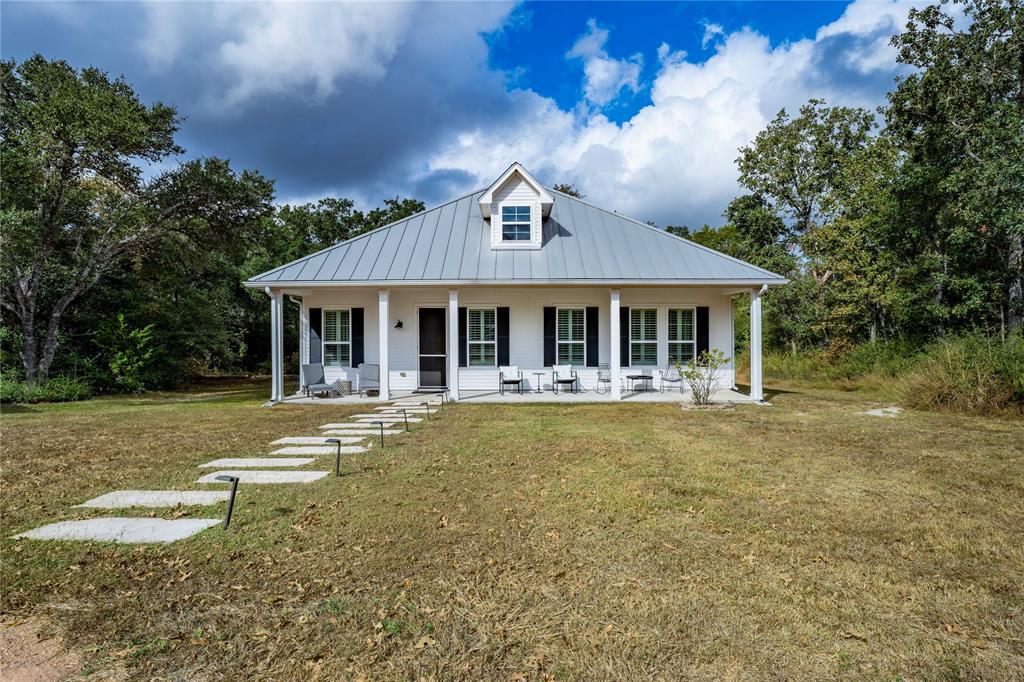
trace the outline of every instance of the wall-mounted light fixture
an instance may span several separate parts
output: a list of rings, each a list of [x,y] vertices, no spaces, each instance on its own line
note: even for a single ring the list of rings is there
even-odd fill
[[[394,328],[398,329],[402,329],[404,325],[403,326],[403,322],[399,319],[394,326]]]

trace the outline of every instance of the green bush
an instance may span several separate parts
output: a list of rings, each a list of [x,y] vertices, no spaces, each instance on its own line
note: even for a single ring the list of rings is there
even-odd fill
[[[0,403],[8,404],[13,403],[64,402],[89,399],[92,395],[92,389],[88,384],[70,377],[54,377],[40,384],[30,387],[21,381],[0,377]]]
[[[904,402],[909,406],[922,409],[937,409],[979,414],[1000,413],[1024,413],[1024,336],[1016,335],[1003,342],[981,334],[971,334],[939,340],[932,343],[907,376]]]

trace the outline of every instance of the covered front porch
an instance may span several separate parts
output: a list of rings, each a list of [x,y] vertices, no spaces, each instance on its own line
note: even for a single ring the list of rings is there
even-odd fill
[[[601,288],[590,286],[469,286],[458,289],[424,286],[378,288],[334,286],[303,289],[265,287],[271,305],[272,387],[271,403],[286,402],[348,403],[373,402],[443,391],[454,402],[679,402],[691,400],[677,382],[660,391],[660,375],[679,360],[698,356],[702,349],[719,349],[729,359],[718,372],[717,402],[761,402],[761,297],[766,287],[681,286]],[[327,383],[346,381],[358,392],[361,362],[376,367],[378,395],[311,399],[286,389],[284,375],[283,310],[290,300],[299,306],[299,357],[301,365],[323,365]],[[749,294],[751,327],[750,388],[746,393],[736,389],[733,317],[734,298]],[[553,390],[553,365],[572,365],[578,379],[575,392]],[[511,387],[499,395],[499,371],[512,366],[523,378],[523,394]],[[641,374],[652,378],[651,386],[637,386],[633,378]]]

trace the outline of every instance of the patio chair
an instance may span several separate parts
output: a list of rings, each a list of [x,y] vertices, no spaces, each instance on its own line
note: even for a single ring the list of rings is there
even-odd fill
[[[380,390],[380,370],[379,365],[375,364],[360,363],[358,366],[358,388],[360,397],[367,395],[370,389]]]
[[[324,364],[304,364],[301,369],[304,383],[302,390],[307,396],[313,398],[318,393],[323,393],[332,394],[337,392],[336,387],[332,384],[326,383],[325,378]]]
[[[664,392],[665,386],[666,383],[673,384],[678,384],[680,392],[683,392],[683,379],[679,372],[678,367],[670,365],[660,371],[660,384],[659,388],[661,392]]]
[[[595,388],[595,393],[610,393],[612,380],[610,366],[608,363],[600,363],[598,366],[597,376]],[[602,391],[602,386],[606,389]]]
[[[552,384],[553,391],[557,396],[559,387],[568,385],[570,392],[577,393],[579,387],[577,371],[573,370],[571,365],[553,365]]]
[[[519,394],[523,394],[523,375],[521,370],[516,366],[499,367],[499,391],[500,395],[504,395],[504,389],[506,385],[517,386]]]

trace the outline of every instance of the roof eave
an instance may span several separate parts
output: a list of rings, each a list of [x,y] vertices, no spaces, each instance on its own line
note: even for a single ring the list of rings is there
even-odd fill
[[[790,283],[788,279],[742,278],[726,279],[528,279],[460,280],[346,280],[336,281],[306,280],[246,281],[242,284],[248,288],[263,289],[296,288],[410,287],[431,286],[556,286],[560,285],[583,286],[724,286],[756,287],[766,285],[770,287],[784,285]]]

